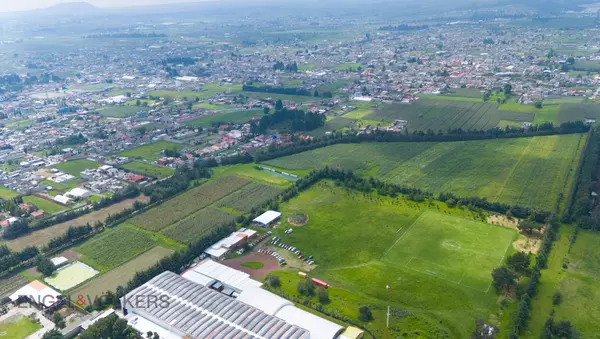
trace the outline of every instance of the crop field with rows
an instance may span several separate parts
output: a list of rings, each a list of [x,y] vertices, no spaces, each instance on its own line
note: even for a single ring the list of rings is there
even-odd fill
[[[192,243],[211,231],[228,222],[235,220],[236,216],[213,207],[209,207],[199,211],[185,219],[162,231],[163,234],[173,239],[183,243]]]
[[[397,104],[387,105],[365,117],[365,119],[378,121],[391,122],[395,120],[408,120],[408,130],[421,130],[425,131],[430,129],[434,131],[460,128],[464,130],[486,130],[497,126],[501,120],[517,121],[521,122],[534,120],[534,114],[525,112],[516,112],[504,110],[498,110],[498,105],[494,103],[475,102],[467,101],[433,100],[421,100],[412,104]]]
[[[97,269],[104,271],[108,270],[121,264],[151,248],[156,244],[152,238],[146,233],[131,227],[120,227],[113,229],[109,229],[103,234],[92,239],[75,250],[82,255],[80,260]]]
[[[241,212],[249,213],[253,207],[262,206],[265,202],[274,197],[283,190],[279,188],[261,184],[253,184],[255,185],[250,185],[232,194],[219,202],[217,206],[220,207],[229,207]]]
[[[327,166],[355,171],[365,176],[378,177],[387,182],[417,187],[432,192],[451,192],[459,196],[478,196],[487,197],[492,201],[536,207],[552,211],[560,192],[565,192],[571,187],[586,136],[579,134],[571,134],[529,138],[433,143],[383,143],[339,144],[268,161],[267,165],[293,170],[312,169]]]
[[[242,178],[231,176],[224,176],[208,182],[198,187],[192,189],[172,199],[168,200],[162,204],[143,213],[133,218],[132,222],[135,226],[154,231],[158,231],[213,203],[251,182]]]

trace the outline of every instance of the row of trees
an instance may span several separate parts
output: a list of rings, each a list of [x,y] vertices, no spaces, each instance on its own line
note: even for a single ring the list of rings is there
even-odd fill
[[[268,85],[258,86],[244,84],[242,88],[244,91],[264,93],[271,93],[287,95],[309,96],[313,96],[312,95],[311,91],[303,88],[293,87],[277,87]]]
[[[292,72],[298,72],[298,66],[296,62],[294,62],[289,64],[285,64],[281,61],[276,61],[273,67],[273,70],[277,71],[277,70],[281,71]]]

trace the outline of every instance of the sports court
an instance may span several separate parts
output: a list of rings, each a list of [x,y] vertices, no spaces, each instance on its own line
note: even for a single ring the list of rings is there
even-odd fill
[[[74,287],[93,277],[99,273],[98,271],[87,265],[78,261],[76,261],[60,269],[51,277],[45,279],[46,282],[59,290],[64,291]]]
[[[510,229],[430,211],[426,211],[402,233],[395,243],[384,254],[383,261],[393,265],[407,268],[476,290],[484,292],[488,291],[492,281],[491,271],[501,265],[505,255],[515,236],[516,232]]]

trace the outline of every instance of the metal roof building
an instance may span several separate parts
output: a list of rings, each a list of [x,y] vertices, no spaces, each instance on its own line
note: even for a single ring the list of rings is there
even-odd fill
[[[264,213],[254,219],[253,218],[253,223],[260,226],[264,227],[268,227],[269,226],[273,223],[277,221],[278,221],[281,216],[281,213],[276,211],[269,210]]]
[[[195,338],[244,339],[274,339],[278,338],[295,339],[307,339],[311,338],[309,331],[278,318],[230,297],[186,279],[174,273],[166,271],[129,293],[120,300],[125,313],[132,313],[149,320],[183,337]]]
[[[262,283],[255,280],[251,279],[249,274],[224,265],[209,259],[206,259],[191,269],[182,274],[183,277],[204,286],[209,286],[211,282],[217,280],[241,292],[247,288],[254,287],[258,287],[262,286]]]

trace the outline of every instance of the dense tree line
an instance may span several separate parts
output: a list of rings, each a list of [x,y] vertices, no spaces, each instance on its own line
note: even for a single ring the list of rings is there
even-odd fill
[[[414,31],[421,30],[429,28],[429,26],[427,25],[414,25],[400,24],[398,25],[392,25],[384,26],[379,28],[380,31]]]
[[[243,91],[266,93],[271,93],[287,95],[309,96],[313,96],[312,95],[311,91],[303,88],[291,87],[277,87],[268,85],[258,86],[243,84]]]
[[[273,114],[264,115],[262,116],[258,125],[252,125],[256,133],[264,133],[275,125],[285,123],[289,123],[289,128],[292,132],[303,131],[309,131],[315,129],[324,125],[326,120],[326,115],[310,112],[306,113],[302,110],[294,109],[288,109],[284,107],[276,110]]]
[[[19,252],[12,252],[5,244],[0,247],[0,273],[4,273],[12,268],[27,262],[38,256],[40,253],[38,248],[34,247],[28,247]]]
[[[306,140],[300,140],[290,145],[275,147],[270,147],[259,152],[255,156],[255,161],[260,162],[319,148],[341,143],[380,142],[440,142],[510,138],[541,136],[560,134],[582,133],[588,131],[589,127],[580,121],[564,123],[557,127],[549,123],[533,126],[528,129],[509,127],[503,129],[495,128],[484,130],[470,130],[454,129],[435,132],[431,130],[410,132],[406,130],[402,132],[384,131],[375,131],[369,134],[341,133],[335,133]]]
[[[187,166],[178,167],[174,175],[166,179],[157,182],[152,185],[146,186],[143,190],[144,194],[150,197],[152,203],[164,200],[186,190],[188,188],[191,181],[210,177],[210,170],[206,167],[208,166],[196,161],[193,166],[189,167]]]
[[[50,240],[48,243],[43,249],[44,252],[55,249],[59,248],[76,240],[83,237],[88,235],[94,232],[94,228],[92,228],[89,224],[84,226],[75,226],[69,227],[69,229],[61,236],[56,237]]]
[[[79,339],[104,339],[108,338],[115,339],[141,339],[143,338],[136,330],[129,326],[126,320],[117,316],[116,314],[112,314],[95,322],[79,335]]]
[[[274,70],[278,71],[277,70],[289,72],[297,72],[298,70],[298,66],[296,62],[295,62],[288,64],[284,64],[283,62],[279,61],[278,61],[274,64],[273,69]]]
[[[93,205],[93,210],[98,210],[103,208],[125,200],[137,197],[142,192],[134,185],[128,185],[123,189],[114,193],[111,197],[105,197]]]

